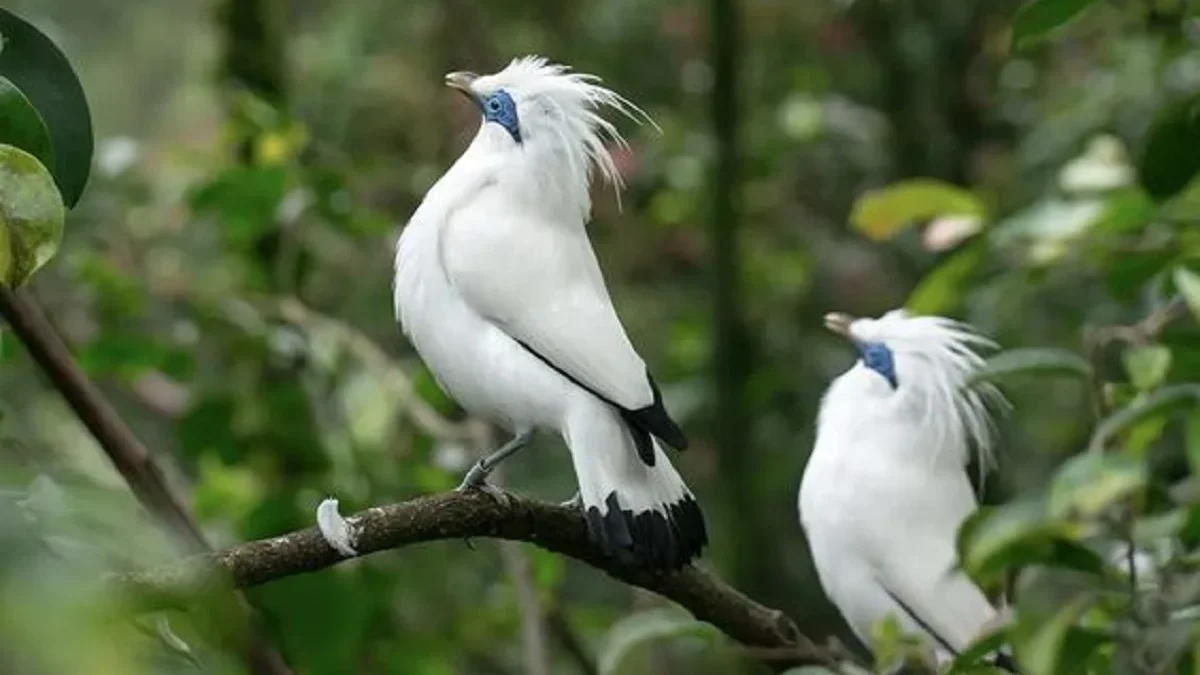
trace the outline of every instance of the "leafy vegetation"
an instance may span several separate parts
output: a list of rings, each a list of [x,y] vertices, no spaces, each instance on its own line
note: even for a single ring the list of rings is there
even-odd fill
[[[885,622],[876,660],[866,659],[818,589],[793,508],[821,390],[852,358],[820,325],[825,311],[875,314],[899,305],[968,319],[1005,346],[979,378],[999,384],[1012,401],[997,478],[986,482],[985,507],[959,533],[963,569],[1012,608],[1007,620],[949,667],[973,673],[996,648],[1010,649],[1027,675],[1196,673],[1200,655],[1200,11],[1190,2],[882,0],[740,3],[739,69],[712,71],[709,20],[733,10],[673,0],[328,2],[252,0],[177,5],[139,0],[22,0],[0,13],[0,301],[36,296],[102,393],[135,429],[205,535],[218,547],[311,526],[319,500],[333,493],[348,511],[451,488],[492,434],[449,402],[396,331],[390,308],[391,238],[474,129],[474,113],[440,88],[445,70],[495,70],[507,55],[538,51],[595,74],[648,110],[662,129],[623,127],[632,145],[617,161],[630,186],[620,210],[610,191],[597,190],[593,236],[622,316],[694,443],[678,461],[714,525],[710,565],[741,590],[795,618],[808,636],[851,644],[846,660],[787,672],[885,672],[902,663],[929,669],[924,648]],[[453,542],[423,545],[276,582],[249,593],[258,626],[219,588],[182,599],[172,611],[142,612],[108,575],[174,563],[186,552],[142,508],[12,329],[0,345],[0,671],[19,673],[246,673],[247,635],[260,635],[299,673],[753,673],[788,664],[786,654],[760,653],[596,571],[533,547]],[[513,490],[558,500],[571,494],[570,465],[555,439],[538,439],[537,448],[503,468]],[[738,134],[707,119],[712,92],[741,92]],[[741,186],[712,181],[713,147],[740,157]],[[718,278],[725,288],[707,283],[718,242],[735,242]],[[704,229],[713,202],[739,216]]]

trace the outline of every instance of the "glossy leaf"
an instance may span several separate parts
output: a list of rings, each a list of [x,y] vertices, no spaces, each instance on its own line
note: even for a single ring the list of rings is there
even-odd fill
[[[18,286],[55,255],[61,241],[65,216],[64,206],[50,173],[34,156],[20,149],[0,144],[0,225],[6,232],[6,243],[0,246],[0,259],[7,263],[0,271],[0,281],[11,287]]]
[[[1035,625],[1020,624],[1014,632],[1013,645],[1020,668],[1029,675],[1063,675],[1069,667],[1072,673],[1082,671],[1087,658],[1098,643],[1084,634],[1076,634],[1076,622],[1093,601],[1084,595],[1067,603],[1045,621],[1037,621]]]
[[[1141,391],[1147,391],[1155,388],[1163,382],[1171,366],[1172,356],[1170,349],[1161,345],[1145,345],[1132,347],[1125,350],[1122,355],[1124,366],[1132,384]]]
[[[8,79],[0,76],[0,143],[17,147],[33,155],[46,167],[54,167],[54,152],[49,132],[41,116],[24,94]]]
[[[1012,569],[1031,564],[1043,564],[1095,574],[1103,570],[1104,564],[1101,558],[1093,552],[1071,540],[1074,532],[1070,524],[1050,518],[1044,502],[1027,500],[992,508],[982,508],[970,517],[959,530],[958,545],[963,567],[975,580],[988,584],[1005,577]]]
[[[1135,186],[1117,192],[1106,199],[1104,213],[1095,225],[1096,230],[1113,233],[1119,233],[1135,231],[1143,229],[1152,222],[1156,214],[1156,204],[1145,191]]]
[[[1009,630],[1007,626],[1000,629],[990,631],[976,639],[956,656],[946,675],[961,675],[989,665],[991,655],[1007,642]]]
[[[1196,408],[1200,403],[1200,385],[1190,384],[1182,384],[1165,387],[1145,397],[1138,400],[1102,421],[1094,433],[1089,446],[1089,451],[1096,452],[1101,451],[1118,436],[1143,420],[1156,415],[1166,414],[1177,408],[1184,407]]]
[[[970,287],[969,283],[986,257],[987,248],[981,244],[976,244],[957,251],[926,276],[908,297],[905,307],[915,314],[948,314],[958,307]]]
[[[1022,49],[1048,36],[1080,15],[1094,4],[1097,0],[1032,0],[1017,10],[1012,29],[1012,49],[1017,50]]]
[[[1177,289],[1184,299],[1196,319],[1200,320],[1200,275],[1184,267],[1177,267],[1174,272],[1173,278]]]
[[[1140,546],[1152,546],[1166,538],[1175,536],[1184,529],[1188,521],[1189,515],[1186,509],[1175,508],[1165,512],[1137,519],[1133,528],[1133,541]]]
[[[1092,367],[1086,359],[1070,351],[1058,349],[1029,348],[1008,350],[995,355],[987,361],[986,365],[970,378],[970,382],[989,381],[1016,374],[1047,375],[1067,375],[1090,379],[1093,371]]]
[[[1055,518],[1072,516],[1093,517],[1100,515],[1109,507],[1120,500],[1144,488],[1147,478],[1145,467],[1139,462],[1121,453],[1084,453],[1071,458],[1057,472],[1051,484],[1048,504],[1049,514]]]
[[[0,33],[4,38],[4,46],[0,54],[0,73],[18,87],[42,116],[52,141],[54,162],[48,166],[67,207],[73,207],[82,194],[90,173],[94,145],[90,111],[83,89],[68,60],[52,41],[32,25],[8,11],[0,8]]]
[[[1194,95],[1187,99],[1165,108],[1154,121],[1139,168],[1141,181],[1150,195],[1160,200],[1165,200],[1181,192],[1200,172],[1200,122],[1200,95]]]
[[[1189,465],[1192,473],[1200,477],[1200,413],[1192,413],[1187,419],[1185,430],[1185,442]]]
[[[898,182],[883,189],[869,192],[859,197],[852,209],[850,220],[854,227],[867,236],[876,240],[885,240],[892,237],[905,227],[917,221],[945,215],[959,215],[986,218],[986,207],[971,191],[931,179],[912,179]]]

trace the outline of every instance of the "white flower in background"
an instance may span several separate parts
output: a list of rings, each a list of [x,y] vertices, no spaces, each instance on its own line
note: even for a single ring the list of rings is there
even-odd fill
[[[97,165],[103,175],[110,178],[116,177],[126,172],[136,164],[141,156],[141,148],[139,142],[129,137],[119,136],[104,140],[100,145],[96,154]]]
[[[1124,143],[1114,136],[1106,134],[1093,138],[1083,154],[1066,164],[1059,173],[1059,184],[1061,189],[1069,193],[1091,192],[1112,190],[1130,185],[1135,178]]]
[[[941,252],[952,248],[970,236],[980,231],[983,226],[983,220],[979,216],[961,214],[941,216],[930,222],[923,233],[923,245],[926,250],[933,252]]]

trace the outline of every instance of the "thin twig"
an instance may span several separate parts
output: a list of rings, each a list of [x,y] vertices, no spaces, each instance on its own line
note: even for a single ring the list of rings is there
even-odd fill
[[[512,582],[521,619],[521,631],[526,675],[551,675],[551,670],[546,635],[546,626],[541,601],[538,594],[527,553],[517,542],[503,540],[500,544],[500,554]],[[490,425],[483,425],[480,447],[489,447],[495,436]],[[502,464],[491,473],[491,483],[501,489],[504,484],[504,468]]]
[[[401,410],[425,434],[443,440],[462,440],[464,433],[462,427],[446,419],[420,397],[408,375],[373,341],[366,335],[344,322],[317,312],[294,298],[283,298],[273,309],[279,318],[306,329],[321,328],[337,334],[339,340],[353,356],[373,371],[385,374],[385,383],[394,388],[401,400]]]
[[[123,477],[138,500],[176,536],[192,552],[210,552],[211,547],[181,502],[171,490],[165,477],[143,444],[74,361],[67,346],[28,292],[0,287],[0,311],[29,353],[87,428]],[[256,628],[251,636],[247,658],[253,672],[263,675],[290,675],[292,670]],[[242,604],[249,610],[244,598],[238,597]]]
[[[600,675],[594,658],[574,629],[559,604],[556,603],[547,608],[545,618],[547,626],[565,651],[575,663],[581,675]]]
[[[94,437],[142,504],[165,524],[192,552],[208,550],[209,546],[181,502],[168,487],[166,479],[143,445],[90,380],[75,363],[67,347],[28,292],[0,288],[0,311],[29,353]]]
[[[1085,340],[1086,350],[1093,367],[1092,383],[1094,412],[1098,422],[1111,412],[1107,403],[1104,390],[1103,361],[1105,350],[1112,342],[1121,342],[1134,346],[1146,345],[1156,341],[1164,329],[1173,322],[1186,314],[1188,309],[1186,302],[1181,295],[1176,295],[1157,308],[1137,323],[1125,325],[1114,325],[1097,327],[1087,332]]]
[[[550,675],[551,671],[548,652],[543,612],[531,572],[529,559],[525,550],[516,542],[506,541],[500,543],[500,554],[512,581],[521,618],[521,631],[526,675]]]
[[[746,646],[789,648],[795,650],[795,663],[833,664],[840,658],[802,635],[794,622],[782,612],[762,606],[703,569],[692,565],[672,574],[657,574],[610,559],[590,540],[584,520],[577,510],[510,495],[509,504],[501,504],[488,494],[451,492],[420,497],[406,502],[367,509],[346,519],[357,534],[357,549],[361,555],[437,540],[457,540],[469,537],[490,537],[532,543],[545,549],[580,560],[624,582],[661,594],[689,610],[697,619],[706,621]],[[223,551],[197,556],[181,565],[118,576],[113,582],[141,596],[148,608],[186,603],[186,594],[207,587],[214,572],[240,588],[253,587],[295,575],[327,568],[346,559],[327,544],[315,527],[268,539],[244,543]]]

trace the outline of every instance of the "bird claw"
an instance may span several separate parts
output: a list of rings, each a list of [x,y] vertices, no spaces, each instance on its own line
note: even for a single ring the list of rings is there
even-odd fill
[[[317,524],[319,532],[329,546],[346,557],[354,557],[358,555],[356,548],[358,534],[357,528],[340,515],[338,508],[339,503],[337,499],[327,498],[320,503],[317,509]]]
[[[488,495],[494,499],[498,504],[504,507],[512,506],[512,499],[504,490],[481,479],[476,481],[470,481],[470,476],[458,487],[455,492],[464,493],[472,491],[480,492]]]

